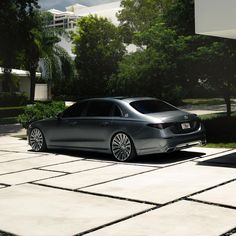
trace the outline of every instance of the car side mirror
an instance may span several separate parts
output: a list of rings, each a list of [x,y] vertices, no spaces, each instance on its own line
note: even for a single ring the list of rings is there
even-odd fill
[[[61,112],[57,114],[57,119],[60,120],[62,119],[63,115],[63,113]]]

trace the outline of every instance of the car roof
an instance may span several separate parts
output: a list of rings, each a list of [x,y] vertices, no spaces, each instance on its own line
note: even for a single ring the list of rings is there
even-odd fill
[[[92,98],[82,99],[78,101],[87,101],[100,100],[113,101],[117,100],[119,101],[123,101],[127,103],[130,103],[135,101],[146,100],[154,99],[157,100],[156,98],[150,97],[131,97],[123,96],[120,96],[116,97],[106,97]]]

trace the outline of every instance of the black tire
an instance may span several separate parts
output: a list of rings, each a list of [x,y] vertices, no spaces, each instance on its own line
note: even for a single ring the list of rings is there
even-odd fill
[[[46,150],[47,148],[44,136],[41,130],[37,128],[33,128],[30,132],[29,137],[29,143],[32,148],[33,151],[37,152],[41,152]]]
[[[111,151],[115,159],[121,162],[129,161],[135,157],[136,155],[136,151],[133,143],[130,137],[126,134],[122,132],[119,132],[114,135],[111,140]]]

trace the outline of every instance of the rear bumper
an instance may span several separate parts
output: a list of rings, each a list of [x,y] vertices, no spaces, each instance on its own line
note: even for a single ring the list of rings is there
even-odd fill
[[[136,150],[138,155],[143,155],[159,153],[166,153],[188,148],[194,146],[201,146],[206,144],[206,137],[205,132],[199,132],[197,133],[188,135],[169,137],[171,138],[161,138],[149,140],[152,144],[152,145],[144,146],[141,148]]]

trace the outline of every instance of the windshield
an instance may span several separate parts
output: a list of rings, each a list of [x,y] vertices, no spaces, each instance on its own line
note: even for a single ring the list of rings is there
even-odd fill
[[[151,101],[151,99],[149,100],[143,100],[132,102],[131,101],[130,105],[139,112],[144,114],[153,113],[164,112],[169,111],[173,111],[178,109],[162,101],[153,99]]]

